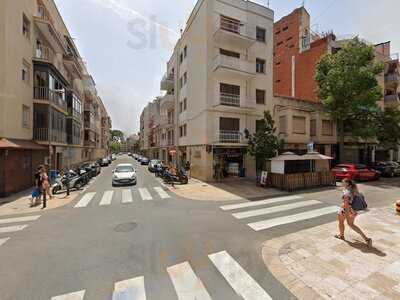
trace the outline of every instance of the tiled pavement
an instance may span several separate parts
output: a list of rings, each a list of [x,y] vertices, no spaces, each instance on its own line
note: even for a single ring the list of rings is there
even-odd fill
[[[356,222],[373,240],[373,249],[368,249],[357,234],[346,226],[346,241],[337,240],[332,236],[337,233],[337,226],[336,222],[323,225],[264,242],[263,249],[263,257],[266,265],[276,278],[291,291],[294,295],[300,299],[400,299],[400,216],[394,215],[394,207],[386,207],[372,210],[357,217]]]

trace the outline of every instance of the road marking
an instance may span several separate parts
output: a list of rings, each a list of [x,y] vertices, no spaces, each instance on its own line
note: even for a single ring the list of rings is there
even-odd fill
[[[160,187],[154,187],[154,189],[162,199],[170,198],[170,196]]]
[[[0,239],[0,246],[1,246],[7,242],[10,238],[11,237],[6,237],[8,238],[4,238]]]
[[[268,294],[237,262],[225,251],[220,252],[209,255],[210,259],[218,270],[230,285],[234,289],[236,293],[246,300],[263,300],[272,299]]]
[[[208,300],[212,300],[206,289],[201,281],[196,275],[188,262],[185,262],[180,264],[172,266],[167,268],[167,272],[168,272],[174,286],[177,295],[179,300],[193,300],[197,299]]]
[[[226,205],[219,207],[223,210],[233,210],[243,208],[258,206],[269,204],[271,204],[288,201],[292,201],[304,198],[300,196],[286,196],[288,197],[283,197],[268,199],[259,201],[255,201],[242,203],[229,205]]]
[[[114,191],[107,191],[104,193],[99,205],[101,206],[110,205],[112,201],[112,196],[113,198]]]
[[[303,201],[290,204],[260,209],[237,213],[232,214],[235,218],[240,219],[242,219],[256,216],[265,215],[288,210],[298,208],[310,206],[322,203],[320,201],[312,200],[309,201]]]
[[[152,200],[153,198],[149,192],[146,188],[139,188],[139,192],[142,199],[146,201],[148,200]]]
[[[40,218],[40,215],[36,215],[34,216],[20,217],[14,218],[0,219],[0,224],[15,223],[21,222],[25,222],[34,221]]]
[[[85,290],[80,291],[67,294],[56,296],[51,298],[51,300],[81,300],[83,299],[85,294]]]
[[[97,192],[92,192],[90,193],[86,193],[81,199],[81,200],[73,207],[78,208],[86,207],[89,203],[94,197],[96,193]]]
[[[278,226],[296,222],[330,214],[338,211],[338,206],[330,206],[324,208],[313,210],[307,212],[276,218],[262,221],[246,224],[251,228],[256,231],[262,230]]]
[[[15,225],[17,226],[1,227],[0,228],[0,234],[3,233],[8,233],[13,232],[20,231],[29,226],[27,225]]]
[[[122,203],[132,203],[133,201],[132,194],[130,189],[125,189],[123,190],[122,191]]]
[[[145,291],[144,278],[143,276],[139,277],[138,277],[122,281],[115,283],[114,291],[113,293],[112,300],[128,300],[132,299],[137,300],[146,300],[146,295]]]

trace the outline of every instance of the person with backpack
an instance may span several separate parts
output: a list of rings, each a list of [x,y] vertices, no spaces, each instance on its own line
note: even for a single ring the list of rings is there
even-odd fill
[[[372,239],[366,236],[362,230],[354,223],[357,216],[357,211],[366,209],[367,207],[364,197],[358,190],[357,186],[355,182],[347,178],[342,181],[343,187],[342,205],[338,213],[339,234],[334,236],[339,239],[345,240],[344,231],[345,233],[345,220],[350,227],[350,228],[359,234],[365,241],[369,249],[372,247]]]

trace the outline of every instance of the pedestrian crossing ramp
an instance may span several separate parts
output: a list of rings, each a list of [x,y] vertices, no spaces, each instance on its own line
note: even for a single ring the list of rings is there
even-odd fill
[[[225,281],[234,292],[241,298],[245,300],[269,300],[273,298],[259,284],[226,250],[208,255],[208,261],[215,270],[216,268],[218,275],[218,280]],[[212,291],[206,286],[193,268],[190,262],[186,261],[166,268],[166,276],[168,276],[178,300],[212,300]],[[114,283],[114,289],[112,292],[112,300],[147,300],[148,288],[146,285],[146,278],[143,276],[139,276],[119,281]],[[77,291],[52,297],[51,300],[85,300],[86,289]]]
[[[328,206],[320,207],[325,203],[315,200],[307,200],[300,196],[288,196],[251,202],[250,201],[235,204],[220,206],[223,211],[231,212],[231,215],[238,220],[247,220],[247,226],[256,231],[260,231],[298,222],[304,221],[332,214],[336,214],[339,208],[338,206]],[[278,213],[285,214],[278,217],[273,217],[273,215]],[[251,219],[257,219],[257,221],[253,220]]]
[[[167,199],[171,197],[162,187],[155,187],[151,188],[125,189],[112,190],[108,190],[103,192],[86,192],[74,206],[74,208],[84,208],[90,205],[103,206],[109,206],[116,203],[125,204],[133,204],[137,201],[153,201]]]
[[[27,228],[31,222],[38,220],[40,217],[40,215],[34,215],[30,216],[21,217],[1,218],[0,221],[0,246],[4,245],[5,243],[11,239],[11,234],[13,234],[21,231]]]

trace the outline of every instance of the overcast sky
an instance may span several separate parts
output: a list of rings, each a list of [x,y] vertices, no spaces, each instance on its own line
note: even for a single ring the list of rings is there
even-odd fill
[[[140,113],[147,102],[160,94],[160,81],[166,69],[166,63],[171,55],[174,44],[197,0],[55,0],[67,26],[78,47],[80,52],[96,82],[98,91],[111,115],[114,129],[122,129],[127,135],[138,131]],[[400,0],[367,1],[363,0],[307,0],[304,5],[311,15],[312,29],[320,32],[333,30],[338,36],[354,34],[358,34],[363,38],[375,43],[392,40],[392,53],[400,51],[400,19],[398,15],[400,8]],[[275,11],[275,21],[301,5],[303,1],[297,0],[270,0],[270,7]],[[260,4],[267,5],[268,0],[254,0]]]

